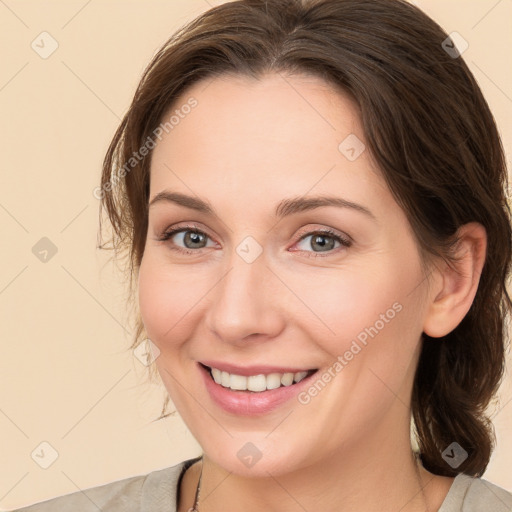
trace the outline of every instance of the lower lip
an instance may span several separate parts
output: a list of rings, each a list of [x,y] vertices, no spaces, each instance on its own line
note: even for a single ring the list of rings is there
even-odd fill
[[[235,391],[217,384],[211,376],[209,370],[198,364],[200,372],[205,382],[206,388],[214,402],[224,410],[230,413],[245,416],[251,416],[263,414],[270,412],[277,408],[297,395],[301,389],[309,385],[310,378],[318,372],[313,373],[298,383],[288,386],[282,386],[278,388],[262,392],[240,391]]]

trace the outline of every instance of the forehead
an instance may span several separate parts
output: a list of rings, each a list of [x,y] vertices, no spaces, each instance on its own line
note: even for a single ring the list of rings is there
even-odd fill
[[[202,80],[186,90],[163,117],[164,122],[174,115],[175,121],[168,133],[164,133],[153,152],[151,171],[151,196],[166,188],[171,188],[189,193],[188,187],[215,190],[223,189],[226,196],[244,192],[248,200],[262,200],[263,190],[267,196],[302,195],[313,189],[315,193],[330,192],[341,188],[349,195],[363,197],[363,189],[371,186],[382,191],[386,187],[368,151],[363,151],[357,159],[348,158],[343,143],[347,139],[358,145],[357,150],[364,147],[364,135],[356,104],[351,97],[315,76],[300,75],[269,74],[259,79],[229,75]],[[193,100],[194,108],[185,108]]]

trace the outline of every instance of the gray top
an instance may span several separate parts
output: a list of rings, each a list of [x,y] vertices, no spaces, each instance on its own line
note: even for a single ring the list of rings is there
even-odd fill
[[[32,505],[12,512],[94,512],[104,512],[176,512],[179,485],[182,477],[187,468],[197,461],[200,457],[184,461],[172,467],[154,471],[148,474],[128,478],[88,489],[84,491],[79,491]],[[443,503],[438,512],[512,512],[512,493],[481,478],[474,478],[460,473],[455,479]]]

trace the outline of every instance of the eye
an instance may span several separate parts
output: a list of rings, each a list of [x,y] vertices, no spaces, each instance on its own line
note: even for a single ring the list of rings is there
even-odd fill
[[[188,254],[191,254],[199,249],[207,248],[206,244],[209,237],[207,234],[193,226],[179,226],[181,227],[172,228],[165,231],[162,235],[158,237],[158,240],[163,242],[167,241],[171,241],[171,249]]]
[[[344,237],[331,230],[318,230],[320,231],[311,232],[301,237],[298,244],[303,244],[303,247],[299,249],[310,253],[317,253],[322,252],[327,253],[326,256],[339,251],[334,251],[332,250],[340,247],[349,247],[353,244],[349,237]],[[308,247],[313,249],[313,251],[308,250]],[[317,255],[313,256],[307,256],[310,257],[316,257]],[[335,246],[337,242],[339,245]],[[316,247],[319,251],[315,250]]]
[[[310,232],[302,236],[297,244],[303,244],[303,247],[298,250],[308,253],[308,257],[328,256],[339,251],[333,251],[342,247],[346,248],[352,246],[352,241],[349,236],[344,237],[329,229]],[[206,233],[195,226],[180,226],[168,229],[161,235],[157,239],[162,242],[171,241],[170,249],[187,254],[192,254],[201,249],[208,247],[207,243],[210,238]],[[309,251],[308,247],[313,249],[313,251]],[[216,245],[212,242],[211,247]],[[327,253],[323,255],[317,253]],[[314,252],[314,256],[310,255]],[[307,242],[308,238],[311,241]]]

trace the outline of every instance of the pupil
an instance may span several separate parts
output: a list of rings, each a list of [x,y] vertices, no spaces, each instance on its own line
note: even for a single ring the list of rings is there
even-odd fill
[[[200,243],[201,241],[202,235],[198,233],[193,232],[189,232],[188,237],[188,238],[192,240],[192,243]]]
[[[315,244],[317,244],[323,249],[328,248],[326,249],[333,248],[328,246],[333,244],[332,243],[331,241],[331,244],[325,242],[325,239],[330,237],[323,235],[317,235],[313,240]]]

